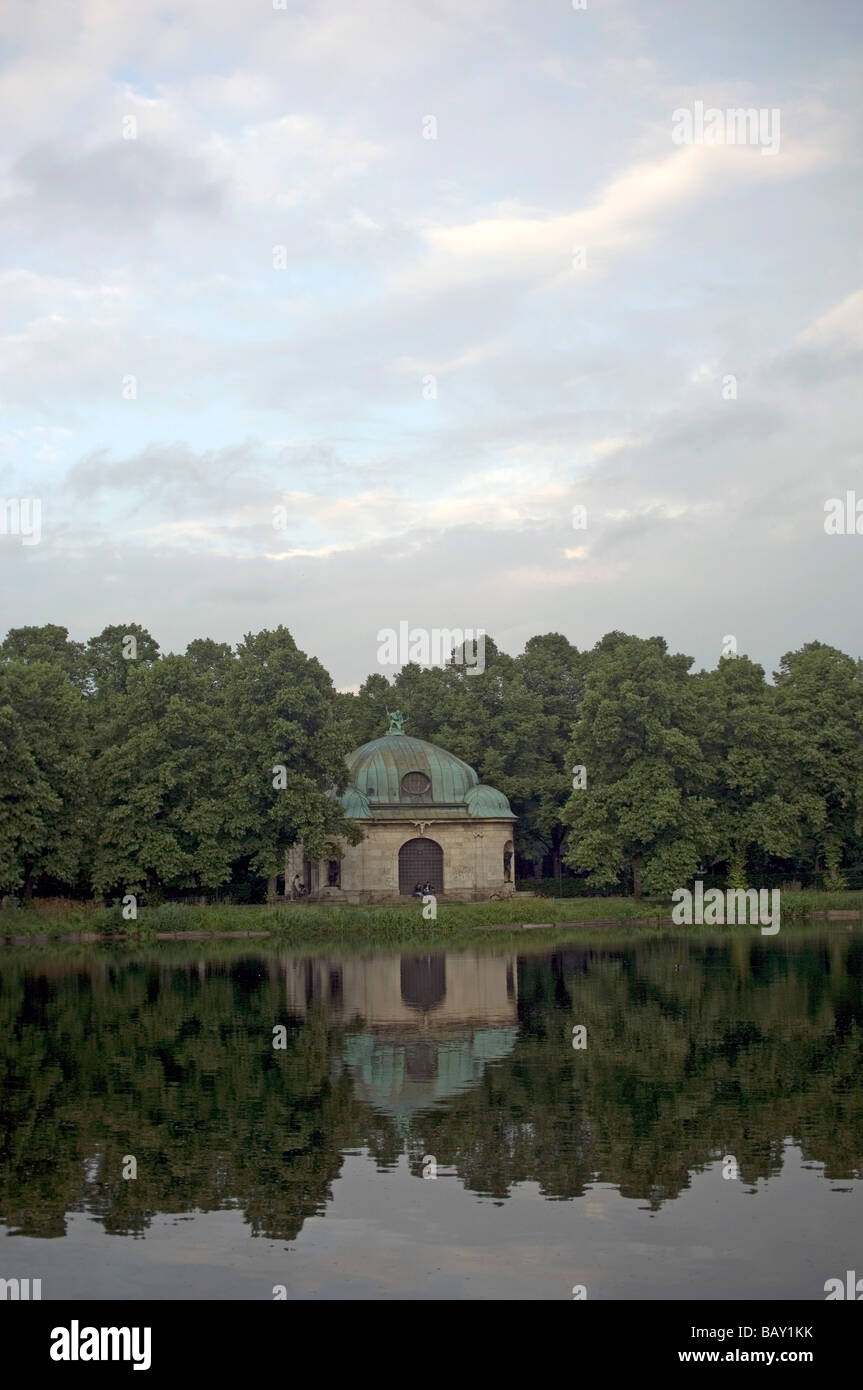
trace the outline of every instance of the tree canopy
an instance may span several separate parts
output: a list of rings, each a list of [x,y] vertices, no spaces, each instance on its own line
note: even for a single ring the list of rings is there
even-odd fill
[[[28,897],[35,892],[217,894],[261,884],[283,869],[285,848],[301,839],[313,858],[327,857],[338,842],[362,837],[332,794],[344,788],[348,751],[383,734],[388,710],[399,707],[411,734],[448,748],[508,796],[516,816],[517,872],[564,875],[584,890],[666,894],[701,872],[739,888],[769,874],[841,887],[863,873],[863,668],[860,661],[817,641],[784,655],[771,683],[747,656],[723,657],[711,671],[693,671],[691,657],[670,651],[663,638],[609,632],[590,651],[578,651],[562,633],[536,634],[515,657],[486,637],[484,671],[471,670],[456,651],[442,667],[407,664],[390,679],[377,670],[353,694],[337,691],[321,662],[301,651],[286,627],[247,634],[237,647],[199,637],[181,654],[167,654],[140,623],[118,623],[79,643],[59,624],[12,628],[0,646],[0,894]]]

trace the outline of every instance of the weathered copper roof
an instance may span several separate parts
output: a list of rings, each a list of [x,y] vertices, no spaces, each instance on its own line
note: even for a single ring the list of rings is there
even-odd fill
[[[476,817],[515,818],[503,793],[481,784],[474,769],[453,754],[424,740],[403,733],[391,732],[358,748],[347,759],[350,784],[340,798],[347,816],[358,819],[417,819],[424,811],[433,810],[435,819],[462,819]],[[408,773],[424,773],[427,784],[425,790],[411,791],[402,784]]]

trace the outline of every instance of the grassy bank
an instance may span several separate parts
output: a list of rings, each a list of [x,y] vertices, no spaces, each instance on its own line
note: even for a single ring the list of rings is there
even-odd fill
[[[669,901],[582,897],[578,899],[519,898],[501,902],[466,904],[440,902],[437,921],[425,921],[420,902],[374,907],[337,907],[320,904],[289,904],[276,906],[196,905],[170,904],[139,908],[137,921],[123,921],[119,907],[53,901],[0,909],[0,938],[60,940],[74,934],[114,937],[118,941],[150,941],[164,935],[261,934],[298,946],[391,945],[395,946],[477,944],[509,938],[534,929],[552,938],[586,934],[674,934],[705,931],[702,927],[682,928],[671,924]],[[781,895],[782,926],[822,920],[831,912],[863,912],[863,892],[788,891]],[[758,930],[732,927],[724,930]]]

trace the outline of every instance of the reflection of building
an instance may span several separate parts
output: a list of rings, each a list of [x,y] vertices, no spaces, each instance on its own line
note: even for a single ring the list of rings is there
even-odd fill
[[[508,955],[428,953],[288,961],[286,987],[288,1008],[301,1015],[316,1007],[324,1007],[345,1025],[360,1025],[346,1038],[343,1056],[359,1094],[377,1109],[403,1117],[478,1083],[487,1065],[509,1054],[517,1037],[516,957]]]
[[[311,898],[353,902],[381,902],[412,895],[418,887],[430,886],[432,893],[473,901],[506,896],[514,891],[513,838],[514,817],[505,794],[480,782],[475,770],[446,750],[403,733],[401,715],[391,715],[389,733],[357,749],[348,759],[350,782],[340,799],[346,816],[363,824],[364,840],[358,845],[335,844],[329,860],[305,860],[302,845],[293,845],[286,858],[286,887],[298,874]]]
[[[359,1018],[369,1032],[395,1026],[411,1032],[425,1032],[476,1022],[488,1026],[517,1022],[516,957],[510,954],[448,953],[436,952],[301,959],[291,957],[286,964],[286,1003],[291,1011],[303,1016],[311,1007],[324,1006],[344,1024]]]
[[[471,1028],[460,1030],[455,1036],[437,1035],[428,1039],[384,1037],[362,1033],[349,1037],[345,1043],[344,1060],[353,1077],[357,1094],[375,1109],[403,1118],[477,1085],[489,1063],[501,1060],[511,1052],[517,1037],[517,1027]]]

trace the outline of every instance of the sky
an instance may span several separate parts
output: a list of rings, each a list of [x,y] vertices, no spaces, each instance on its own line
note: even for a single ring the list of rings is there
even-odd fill
[[[863,534],[827,534],[824,505],[851,492],[861,499],[863,9],[852,0],[631,1],[465,0],[246,0],[33,0],[3,8],[0,36],[0,500],[41,505],[38,544],[0,508],[0,628],[58,622],[80,641],[113,623],[141,622],[168,652],[204,636],[227,642],[280,623],[348,689],[378,669],[382,629],[482,629],[513,654],[535,633],[559,631],[583,649],[612,629],[662,637],[711,668],[728,639],[771,672],[783,653],[816,638],[863,657],[860,593]],[[680,116],[715,110],[713,138],[680,140]],[[757,110],[763,124],[738,141],[729,109]]]

